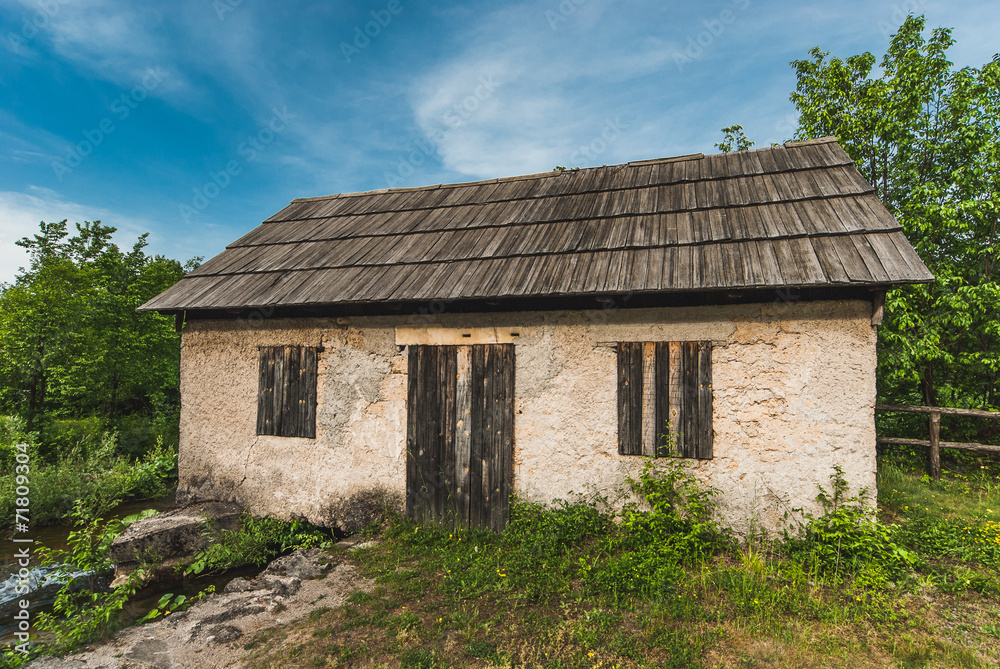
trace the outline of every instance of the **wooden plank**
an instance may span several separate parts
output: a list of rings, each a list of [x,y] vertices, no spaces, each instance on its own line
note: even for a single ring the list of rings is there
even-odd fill
[[[309,438],[315,438],[316,434],[317,379],[318,371],[318,351],[316,347],[303,347],[302,379],[301,412],[300,424],[301,428],[301,436]]]
[[[656,390],[654,421],[656,437],[655,457],[667,457],[670,453],[669,418],[669,342],[655,342],[655,392]]]
[[[709,340],[697,343],[698,353],[698,412],[699,416],[698,421],[699,430],[696,457],[700,459],[713,459],[713,443],[714,439],[713,422],[712,348],[712,344]]]
[[[422,362],[422,346],[408,346],[407,398],[406,485],[406,514],[408,518],[416,520],[417,514],[417,488],[419,476],[417,465],[418,461],[417,457],[420,425],[419,415],[421,410],[419,389],[420,369]]]
[[[472,394],[471,379],[471,346],[458,346],[456,352],[455,428],[453,488],[455,516],[455,526],[460,527],[469,527],[469,505],[471,429]]]
[[[619,453],[623,455],[642,455],[642,351],[641,344],[636,342],[621,342],[618,346]]]
[[[816,237],[811,239],[813,251],[821,266],[823,273],[826,277],[826,281],[830,283],[845,283],[850,281],[850,277],[841,263],[839,255],[835,247],[834,238],[828,237]]]
[[[274,370],[273,351],[272,347],[259,347],[259,363],[258,405],[256,435],[268,435],[273,434],[272,430],[273,424],[272,416],[273,406],[273,376]]]
[[[426,522],[432,519],[432,503],[429,475],[433,470],[434,460],[434,452],[437,430],[436,420],[438,415],[436,390],[437,386],[437,347],[425,345],[422,349],[422,363],[420,367],[419,389],[421,410],[418,419],[420,421],[419,440],[416,453],[418,478],[417,483],[417,521]]]
[[[629,352],[629,343],[620,341],[617,345],[617,388],[618,418],[618,454],[623,455],[632,455],[630,437],[632,426],[630,407],[630,393],[629,384],[631,379],[629,366],[631,359]]]
[[[497,531],[503,530],[509,521],[510,501],[513,490],[513,470],[514,420],[516,348],[513,344],[504,344],[498,346],[502,354],[502,372],[500,383],[503,399],[500,445],[500,470],[498,474],[501,485],[500,497],[497,501]]]
[[[936,413],[943,415],[953,415],[995,419],[1000,417],[1000,411],[987,411],[948,407],[930,406],[898,405],[894,405],[876,404],[874,409],[884,411],[893,411],[923,413],[931,414]]]
[[[642,455],[646,457],[655,457],[656,453],[657,430],[656,417],[656,345],[653,341],[640,343],[642,355],[641,421]]]
[[[673,445],[674,453],[678,455],[682,454],[681,442],[683,425],[682,416],[684,388],[683,375],[683,348],[681,342],[669,342],[668,349],[668,417],[670,428],[670,441]]]
[[[495,348],[490,345],[483,345],[484,353],[484,361],[481,380],[483,391],[483,417],[481,435],[482,444],[481,453],[481,500],[478,509],[477,527],[492,528],[491,512],[493,504],[494,482],[495,466],[494,468],[495,446],[494,436],[496,429],[494,406],[496,401],[494,380],[495,376],[496,356]]]
[[[298,420],[299,414],[298,407],[300,379],[299,374],[301,347],[295,346],[284,346],[284,362],[285,366],[282,377],[283,386],[281,412],[281,436],[298,436]]]
[[[482,466],[484,446],[484,429],[488,422],[485,409],[485,390],[484,385],[486,360],[484,345],[472,345],[471,386],[472,391],[470,461],[469,486],[469,522],[471,527],[482,527],[482,521],[484,472]]]
[[[284,404],[285,386],[285,347],[279,346],[274,348],[274,382],[272,386],[274,395],[273,404],[273,416],[272,420],[273,430],[272,434],[277,435],[283,435]]]
[[[436,452],[437,465],[433,473],[435,518],[440,521],[453,522],[449,510],[451,495],[451,483],[454,477],[455,403],[457,352],[455,346],[439,346],[437,378],[439,398],[439,435]]]
[[[874,328],[880,326],[883,320],[884,314],[885,291],[876,291],[873,296],[873,311],[871,319],[871,323]]]
[[[693,458],[697,456],[697,442],[699,435],[699,420],[700,416],[698,410],[699,388],[699,379],[698,366],[699,358],[697,342],[682,342],[683,369],[682,430],[682,456],[686,458]]]
[[[940,448],[948,448],[989,453],[1000,453],[1000,446],[987,444],[963,442],[959,442],[939,441]],[[917,439],[903,438],[879,437],[876,440],[878,444],[895,445],[904,445],[930,447],[930,441]]]
[[[930,442],[928,454],[929,458],[929,472],[931,477],[935,480],[940,480],[941,476],[940,449],[940,425],[941,413],[934,412],[930,414],[929,420]]]

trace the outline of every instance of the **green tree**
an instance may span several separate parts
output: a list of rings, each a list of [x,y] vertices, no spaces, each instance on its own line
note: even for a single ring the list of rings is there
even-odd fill
[[[945,54],[954,41],[948,28],[939,28],[924,36],[925,18],[910,15],[893,37],[876,71],[876,59],[870,52],[840,60],[814,47],[808,59],[793,61],[798,85],[790,97],[800,114],[796,140],[834,135],[895,217],[936,278],[935,283],[891,290],[886,299],[886,318],[880,330],[879,395],[885,401],[997,408],[1000,403],[1000,314],[997,307],[1000,290],[996,272],[1000,251],[997,243],[1000,197],[1000,55],[980,68],[955,69]]]
[[[184,276],[184,269],[179,262],[145,254],[146,235],[142,235],[129,251],[122,251],[109,240],[116,229],[99,221],[79,223],[71,237],[65,221],[57,223],[41,222],[39,233],[16,242],[30,253],[30,267],[21,271],[12,285],[3,286],[0,301],[0,408],[26,417],[28,431],[37,431],[44,446],[47,420],[54,416],[97,416],[112,424],[121,414],[147,410],[156,402],[177,401],[179,340],[169,319],[153,314],[136,312],[135,308]]]
[[[723,153],[727,153],[734,150],[739,151],[748,150],[756,144],[745,135],[743,128],[739,123],[734,125],[720,129],[724,134],[723,141],[714,145],[717,148]]]

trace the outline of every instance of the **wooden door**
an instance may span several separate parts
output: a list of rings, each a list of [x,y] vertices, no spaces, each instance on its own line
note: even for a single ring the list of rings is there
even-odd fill
[[[407,429],[407,516],[421,522],[443,522],[458,527],[483,527],[498,531],[504,529],[509,517],[509,500],[512,490],[514,367],[514,346],[510,344],[458,346],[409,346]]]

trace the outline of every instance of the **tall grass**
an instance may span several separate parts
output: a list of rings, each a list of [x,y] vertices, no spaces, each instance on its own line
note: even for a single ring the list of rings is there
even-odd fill
[[[120,440],[115,432],[89,432],[78,441],[68,441],[61,453],[47,460],[42,456],[34,435],[25,432],[23,421],[16,417],[0,416],[0,528],[11,527],[17,499],[25,497],[14,493],[25,486],[23,476],[27,478],[30,523],[34,526],[50,524],[68,517],[77,502],[81,503],[84,510],[94,515],[101,515],[124,500],[155,497],[167,493],[176,477],[176,449],[164,445],[162,437],[140,457],[134,458],[119,453]],[[18,469],[15,444],[27,444],[28,462]]]

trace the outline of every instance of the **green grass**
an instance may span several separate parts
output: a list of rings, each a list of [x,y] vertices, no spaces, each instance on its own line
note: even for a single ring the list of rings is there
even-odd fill
[[[971,476],[956,472],[945,472],[941,481],[933,482],[928,476],[907,470],[892,462],[882,463],[878,475],[879,502],[888,510],[896,514],[926,514],[935,517],[966,522],[1000,521],[1000,484],[983,469]]]
[[[373,592],[354,593],[342,607],[323,609],[277,636],[253,642],[253,667],[343,666],[404,667],[777,667],[988,667],[1000,662],[995,612],[1000,604],[1000,591],[992,587],[998,570],[992,553],[978,549],[975,531],[991,527],[978,510],[990,507],[993,481],[931,484],[909,473],[884,471],[880,481],[893,480],[902,508],[926,495],[954,515],[939,518],[884,505],[885,524],[872,523],[858,498],[837,497],[836,477],[827,488],[831,505],[804,533],[785,539],[748,541],[733,537],[710,522],[711,496],[690,486],[684,475],[637,482],[653,508],[631,507],[613,515],[598,503],[556,504],[550,508],[515,503],[508,529],[501,534],[417,525],[398,517],[379,530],[377,546],[343,554],[377,583]],[[679,505],[664,491],[684,490]],[[354,656],[343,649],[365,649]]]

